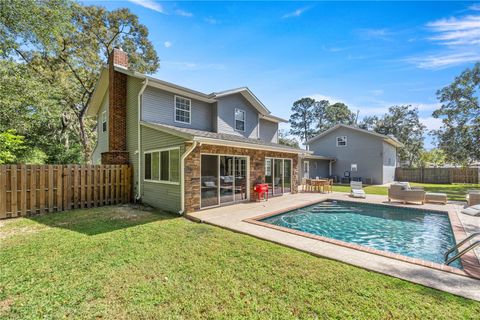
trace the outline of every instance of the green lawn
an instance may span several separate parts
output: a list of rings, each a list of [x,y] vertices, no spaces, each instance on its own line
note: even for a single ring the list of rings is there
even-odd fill
[[[250,237],[160,212],[117,206],[49,214],[29,219],[24,218],[0,221],[0,318],[27,319],[88,318],[127,319],[164,318],[187,319],[210,318],[236,319],[241,318],[313,318],[390,319],[397,318],[440,319],[479,319],[480,303],[330,260],[321,258]]]
[[[423,186],[427,192],[435,192],[446,193],[449,200],[466,201],[465,197],[468,190],[473,189],[480,189],[480,184],[434,184],[414,183],[410,183],[410,185],[415,186]],[[368,186],[364,188],[364,189],[367,194],[387,195],[387,187],[377,186]],[[334,185],[333,190],[339,192],[350,192],[350,186],[346,185]]]

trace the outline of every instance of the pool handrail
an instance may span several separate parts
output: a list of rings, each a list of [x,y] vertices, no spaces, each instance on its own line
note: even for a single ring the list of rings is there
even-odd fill
[[[447,262],[452,259],[448,259],[448,256],[454,251],[467,242],[471,240],[477,236],[480,236],[480,232],[476,232],[474,233],[473,233],[469,236],[445,252],[444,256],[445,264],[449,265],[448,264]],[[466,249],[468,252],[468,250],[471,246],[471,245]],[[457,258],[453,260],[455,260],[459,258],[458,256]],[[455,256],[455,257],[459,255],[460,253]],[[461,251],[463,252],[466,250]]]
[[[474,249],[475,248],[480,245],[480,241],[476,241],[475,243],[471,244],[466,248],[462,251],[458,253],[458,254],[446,261],[445,263],[447,266],[454,261],[458,259],[469,251]]]

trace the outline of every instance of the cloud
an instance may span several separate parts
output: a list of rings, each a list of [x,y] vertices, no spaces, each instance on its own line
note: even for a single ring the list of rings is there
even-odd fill
[[[442,119],[440,119],[432,117],[428,117],[424,118],[420,118],[420,121],[426,126],[427,130],[431,131],[432,130],[439,130],[442,125]]]
[[[305,7],[307,8],[301,8],[297,9],[294,11],[287,13],[282,16],[283,19],[287,18],[298,17],[300,16],[310,8]]]
[[[470,10],[475,11],[480,11],[480,3],[476,3],[478,4],[474,4],[467,8]]]
[[[214,25],[212,24],[215,24],[219,23],[218,20],[215,19],[211,17],[207,17],[203,19],[206,23]]]
[[[403,60],[409,63],[413,64],[422,69],[442,69],[463,64],[476,62],[480,60],[480,15],[465,15],[467,16],[445,18],[429,22],[425,25],[431,34],[427,38],[428,40],[439,45],[439,49],[434,50],[428,54],[411,57]],[[480,5],[477,4],[470,7],[471,10],[480,10]]]
[[[415,64],[418,68],[425,69],[442,69],[453,66],[480,61],[480,52],[479,51],[475,52],[456,52],[450,53],[448,52],[440,54],[423,56],[409,58],[404,60],[410,63]]]
[[[163,61],[163,67],[167,68],[170,67],[170,68],[185,71],[209,70],[223,70],[225,69],[225,65],[216,63],[202,63],[192,62],[172,61]]]
[[[152,0],[127,0],[129,1],[143,7],[156,11],[161,13],[165,13],[161,4]]]
[[[382,95],[384,91],[381,89],[375,89],[377,90],[373,90],[369,91],[375,96],[379,96]]]
[[[462,18],[456,18],[442,19],[428,23],[427,26],[436,34],[429,38],[430,40],[437,41],[446,46],[467,45],[480,45],[480,16],[474,16],[470,15]]]
[[[176,14],[180,16],[187,17],[192,17],[193,15],[193,13],[189,12],[179,9],[175,11]]]
[[[170,48],[172,45],[173,44],[169,41],[165,41],[164,43],[164,47],[166,48]]]
[[[365,40],[377,40],[379,39],[387,41],[391,41],[394,34],[395,33],[389,30],[390,29],[383,28],[379,29],[369,28],[363,28],[359,29],[356,29],[355,32],[359,37]]]
[[[319,93],[315,93],[307,96],[316,100],[328,100],[331,104],[339,102],[346,104],[353,113],[359,110],[359,120],[366,116],[375,116],[373,115],[381,116],[386,113],[388,113],[388,107],[396,105],[410,105],[417,108],[420,112],[430,114],[435,110],[440,107],[440,103],[431,103],[409,102],[401,101],[403,102],[394,102],[382,100],[373,97],[372,101],[366,105],[366,103],[359,104],[339,97],[330,96]],[[430,120],[431,124],[435,120]]]

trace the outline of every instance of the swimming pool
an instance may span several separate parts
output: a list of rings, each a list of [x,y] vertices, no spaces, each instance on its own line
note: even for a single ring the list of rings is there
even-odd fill
[[[355,244],[402,255],[443,264],[444,260],[443,254],[455,244],[455,240],[449,218],[447,213],[419,209],[343,201],[325,201],[262,219],[262,222]],[[451,266],[461,268],[461,264],[457,259]]]

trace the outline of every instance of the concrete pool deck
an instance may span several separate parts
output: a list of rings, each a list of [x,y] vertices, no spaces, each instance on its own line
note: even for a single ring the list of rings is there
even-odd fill
[[[329,194],[309,193],[301,193],[272,198],[267,202],[254,202],[242,203],[230,206],[213,208],[188,214],[189,218],[245,234],[307,252],[311,254],[336,260],[367,269],[413,282],[475,300],[480,301],[480,280],[473,278],[480,276],[480,264],[477,256],[472,252],[462,261],[466,272],[456,269],[398,255],[363,247],[357,248],[353,245],[304,233],[264,225],[255,222],[254,218],[303,206],[316,202],[328,199],[386,204],[386,196],[372,195],[367,195],[367,199],[357,199],[351,198],[345,193],[334,192]],[[457,242],[463,240],[467,234],[479,229],[479,218],[458,214],[458,210],[462,208],[461,204],[450,203],[446,205],[433,204],[417,205],[408,205],[392,202],[390,205],[448,212]]]

